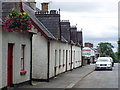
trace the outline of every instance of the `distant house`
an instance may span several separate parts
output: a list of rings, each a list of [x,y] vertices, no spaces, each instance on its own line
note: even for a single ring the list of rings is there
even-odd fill
[[[1,61],[0,66],[0,88],[2,88],[2,89],[10,87],[20,85],[18,84],[29,83],[30,85],[30,71],[31,73],[30,65],[31,67],[30,63],[32,58],[31,59],[32,41],[32,35],[34,35],[30,32],[21,33],[19,32],[14,32],[4,31],[3,28],[2,24],[0,26],[0,63]],[[1,11],[2,15],[1,19],[2,21],[2,23],[9,14],[12,10],[20,10],[20,3],[10,2],[2,2],[4,3],[0,3],[2,7],[0,11]]]
[[[84,64],[94,63],[95,61],[96,56],[96,52],[94,48],[93,49],[93,44],[89,43],[85,43],[85,45],[82,50],[82,55],[84,58]]]

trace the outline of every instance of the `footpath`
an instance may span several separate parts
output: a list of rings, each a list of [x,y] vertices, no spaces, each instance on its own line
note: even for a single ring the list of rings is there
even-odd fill
[[[71,71],[70,71],[63,73],[52,79],[48,82],[33,82],[33,85],[27,85],[20,88],[71,88],[81,80],[88,75],[94,71],[94,64],[90,64],[92,65],[88,65],[80,67]]]

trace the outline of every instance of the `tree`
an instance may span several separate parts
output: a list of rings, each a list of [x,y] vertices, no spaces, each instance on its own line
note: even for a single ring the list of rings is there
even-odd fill
[[[120,60],[120,39],[119,37],[118,44],[118,60]]]
[[[113,58],[115,61],[115,55],[112,49],[115,47],[110,43],[106,42],[100,42],[98,45],[100,52],[100,56],[109,56]]]
[[[119,62],[118,56],[118,52],[115,52],[115,56],[116,60],[115,61],[116,63]]]

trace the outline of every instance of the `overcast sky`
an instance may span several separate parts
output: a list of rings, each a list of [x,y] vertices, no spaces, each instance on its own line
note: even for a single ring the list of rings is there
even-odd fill
[[[41,7],[40,4],[42,2],[46,1],[50,1],[49,8],[49,9],[53,9],[58,10],[60,7],[61,13],[61,20],[69,20],[72,26],[73,25],[77,25],[78,30],[81,30],[82,27],[83,31],[83,38],[84,42],[90,42],[94,44],[94,46],[98,46],[96,45],[100,42],[109,42],[116,47],[117,47],[118,33],[118,1],[120,0],[36,0],[37,4],[37,7]]]

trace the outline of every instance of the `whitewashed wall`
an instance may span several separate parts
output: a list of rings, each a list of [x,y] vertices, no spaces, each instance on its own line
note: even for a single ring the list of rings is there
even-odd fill
[[[3,86],[1,87],[7,86],[7,69],[8,53],[8,43],[14,43],[13,52],[13,84],[17,84],[22,82],[30,80],[30,34],[26,33],[19,33],[11,32],[3,31],[2,46],[2,58],[3,62],[2,63],[2,67],[4,70],[2,72],[2,84]],[[25,48],[25,70],[27,71],[26,75],[22,75],[22,76],[20,75],[21,67],[21,44],[25,44],[26,45]]]
[[[0,88],[2,88],[2,29],[0,25]]]
[[[71,44],[65,43],[63,43],[59,41],[51,41],[50,44],[50,50],[51,48],[50,53],[50,70],[49,68],[50,72],[50,77],[56,76],[55,75],[55,66],[56,68],[56,75],[60,74],[61,73],[66,71],[66,50],[67,52],[67,71],[71,69]],[[74,65],[74,68],[81,66],[81,48],[77,46],[74,46],[73,44],[72,49],[72,70]],[[75,52],[76,54],[73,53]],[[76,63],[74,62],[77,61]],[[56,66],[55,64],[56,61]]]
[[[59,73],[65,72],[66,68],[66,50],[70,51],[71,49],[71,45],[67,44],[69,43],[64,43],[57,41],[51,41],[50,44],[50,70],[49,68],[50,72],[50,77],[56,76],[55,75],[55,66],[56,68],[56,75],[61,74]],[[67,56],[68,60],[67,65],[67,70],[70,70],[70,68],[69,61],[70,61],[69,58],[70,60],[69,56],[70,58],[69,54],[69,52]],[[57,52],[56,54],[54,53]],[[56,66],[55,64],[56,61]]]
[[[48,60],[48,54],[47,56],[48,52],[48,49],[47,44],[48,46],[47,39],[45,37],[40,35],[40,33],[38,33],[33,36],[33,40],[32,47],[33,45],[32,52],[32,56],[33,54],[32,58],[33,62],[32,60],[33,64],[32,66],[33,66],[32,78],[35,79],[47,79],[47,66],[48,62],[47,64]]]
[[[81,55],[81,47],[80,47],[73,45],[72,47],[73,53],[74,51],[73,55],[73,59],[74,63],[73,61],[74,65],[73,63],[74,67],[75,68],[76,68],[80,66],[81,66],[82,62]]]
[[[50,51],[49,72],[49,78],[54,77],[54,76],[59,74],[63,72],[66,72],[66,67],[67,67],[67,71],[71,69],[71,44],[61,42],[61,41],[54,40],[50,40]],[[33,48],[32,53],[33,51],[33,76],[32,74],[33,79],[47,79],[47,73],[48,69],[47,71],[48,63],[48,41],[45,37],[40,35],[40,33],[38,33],[33,36]],[[74,60],[74,68],[76,68],[80,66],[81,66],[81,47],[80,47],[73,45],[72,48],[73,50],[72,51],[72,60]],[[66,57],[67,59],[67,66],[66,64]],[[56,68],[56,74],[55,71],[55,66]],[[73,68],[73,63],[72,65],[72,70]],[[67,54],[66,56],[66,52],[67,50]],[[75,54],[73,54],[74,53],[75,51]]]

